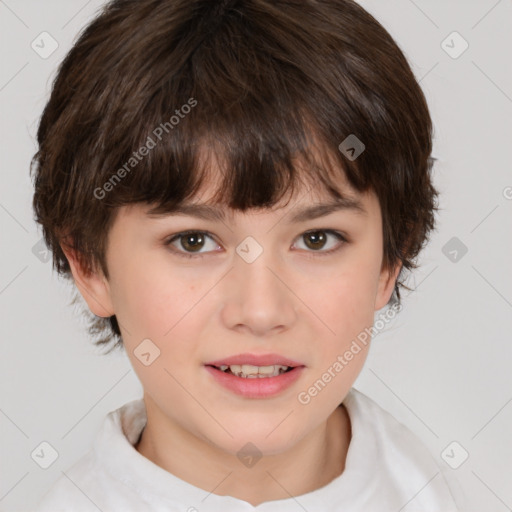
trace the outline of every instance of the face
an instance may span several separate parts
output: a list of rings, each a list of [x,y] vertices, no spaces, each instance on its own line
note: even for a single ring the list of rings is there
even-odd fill
[[[397,272],[382,271],[382,222],[378,199],[373,193],[358,194],[344,183],[345,195],[360,203],[361,209],[345,208],[317,217],[296,214],[315,205],[333,201],[326,195],[303,190],[285,206],[242,213],[223,209],[225,219],[195,217],[192,211],[173,216],[152,217],[147,214],[150,205],[129,205],[120,209],[109,236],[107,255],[110,280],[98,275],[80,276],[78,267],[72,266],[77,283],[94,314],[100,315],[115,314],[119,322],[127,355],[145,390],[146,405],[156,423],[169,426],[233,455],[249,441],[265,455],[283,452],[324,424],[346,395],[363,366],[369,348],[360,343],[356,353],[353,342],[361,332],[373,325],[374,311],[384,307],[392,294]],[[243,370],[228,363],[248,363],[259,368],[244,368],[249,373],[282,372],[284,368],[260,368],[277,364],[292,368],[276,377],[248,378],[231,374]],[[208,197],[202,193],[194,198],[193,204],[208,204]],[[226,373],[219,369],[223,362],[230,370]],[[343,356],[352,349],[352,358]]]

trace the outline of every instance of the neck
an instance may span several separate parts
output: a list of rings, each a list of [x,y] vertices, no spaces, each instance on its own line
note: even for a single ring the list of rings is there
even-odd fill
[[[135,448],[145,457],[157,465],[181,479],[195,486],[218,495],[228,495],[247,502],[255,506],[267,501],[279,500],[307,493],[326,485],[344,471],[346,458],[351,436],[350,420],[345,407],[340,404],[328,419],[286,453],[263,456],[254,466],[245,467],[236,456],[195,437],[189,432],[175,429],[172,436],[157,435],[152,430],[148,414],[148,422]]]

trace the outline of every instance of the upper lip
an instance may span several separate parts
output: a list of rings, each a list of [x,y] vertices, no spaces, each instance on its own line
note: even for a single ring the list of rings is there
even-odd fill
[[[300,363],[278,354],[255,354],[246,353],[242,354],[239,354],[214,361],[206,363],[207,366],[214,366],[219,367],[222,365],[240,365],[247,364],[257,366],[264,366],[279,365],[292,367],[305,366]]]

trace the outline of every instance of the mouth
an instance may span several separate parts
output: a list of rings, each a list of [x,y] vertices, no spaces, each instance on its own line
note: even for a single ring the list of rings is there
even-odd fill
[[[234,393],[249,398],[265,398],[277,395],[293,385],[305,369],[305,365],[287,358],[275,354],[261,355],[242,354],[221,360],[210,362],[203,366],[213,378],[213,382]]]
[[[296,367],[284,365],[274,365],[258,366],[247,364],[234,364],[230,365],[222,365],[218,366],[212,365],[206,365],[223,372],[237,377],[250,379],[259,378],[272,378],[293,370]]]
[[[303,364],[278,354],[255,354],[245,353],[210,362],[205,365],[211,367],[228,374],[243,378],[272,378],[291,371],[295,368],[304,366]]]

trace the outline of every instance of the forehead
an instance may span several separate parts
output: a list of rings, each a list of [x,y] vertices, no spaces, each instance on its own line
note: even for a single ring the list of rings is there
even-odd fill
[[[342,211],[362,217],[371,217],[380,212],[377,198],[373,191],[359,192],[350,183],[343,169],[335,169],[333,184],[335,191],[331,186],[327,188],[318,178],[310,164],[298,159],[295,163],[299,178],[283,195],[277,202],[268,206],[260,206],[241,209],[231,208],[227,203],[224,191],[226,170],[222,158],[222,153],[210,151],[203,146],[198,153],[200,166],[205,169],[200,188],[181,202],[170,204],[148,203],[137,203],[120,207],[119,215],[134,215],[150,220],[172,215],[190,216],[205,220],[225,222],[231,220],[240,215],[267,214],[277,213],[287,215],[290,222],[302,222],[323,216],[338,211]],[[332,165],[329,156],[313,149],[314,165]],[[332,171],[333,167],[327,167]]]
[[[173,206],[166,211],[159,211],[149,205],[144,211],[144,215],[150,218],[158,218],[169,214],[177,215],[190,216],[205,220],[218,221],[224,221],[234,217],[237,213],[252,214],[270,213],[280,211],[290,212],[290,222],[301,222],[317,218],[338,211],[344,211],[367,217],[371,211],[362,195],[345,193],[341,196],[335,199],[325,194],[316,194],[306,191],[291,198],[287,201],[270,207],[251,208],[243,212],[230,208],[226,205],[214,203],[200,195],[178,205]]]
[[[284,218],[286,224],[296,224],[313,220],[338,212],[342,212],[351,218],[364,221],[378,221],[380,217],[378,200],[372,192],[360,193],[356,192],[351,189],[343,191],[339,198],[335,199],[326,192],[304,187],[294,195],[271,207],[250,208],[244,211],[233,209],[226,205],[212,202],[209,193],[198,193],[180,204],[157,209],[155,205],[144,203],[139,203],[123,206],[118,213],[124,222],[144,223],[172,216],[178,216],[189,217],[211,222],[236,222],[236,217],[244,215],[276,215]]]

